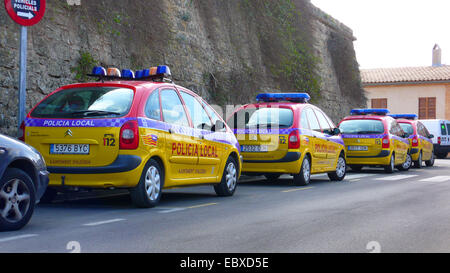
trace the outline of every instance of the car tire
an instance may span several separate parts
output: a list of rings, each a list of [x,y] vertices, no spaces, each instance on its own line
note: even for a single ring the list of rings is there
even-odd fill
[[[331,181],[340,181],[344,180],[347,168],[347,164],[345,160],[345,156],[342,154],[340,154],[336,166],[336,171],[329,173],[328,172],[328,177],[329,177]]]
[[[406,155],[406,159],[404,163],[398,166],[398,169],[401,171],[408,171],[411,167],[413,163],[412,162],[412,158],[410,154],[409,153]]]
[[[392,153],[391,157],[389,165],[388,165],[384,167],[385,173],[393,173],[395,169],[395,165],[394,167],[395,161],[395,155],[393,154]]]
[[[225,167],[220,184],[214,185],[214,189],[217,195],[220,196],[224,197],[233,195],[236,189],[238,180],[239,169],[235,159],[231,156],[230,156],[227,161]]]
[[[282,174],[266,174],[264,175],[267,181],[268,180],[270,182],[277,182],[277,181],[281,175]]]
[[[134,205],[140,208],[151,208],[156,206],[160,201],[164,184],[164,172],[162,168],[158,162],[154,159],[150,159],[146,165],[141,176],[139,183],[135,188],[130,189],[130,193],[132,201]]]
[[[433,151],[431,154],[431,156],[430,160],[426,161],[425,162],[426,166],[428,167],[432,167],[434,165],[435,161],[435,156]]]
[[[422,169],[422,151],[419,151],[419,156],[418,160],[414,162],[414,168],[420,169],[421,167]]]
[[[0,231],[14,231],[23,228],[30,220],[34,211],[35,203],[35,187],[32,180],[29,175],[20,169],[12,168],[8,168],[4,174],[0,181]]]
[[[311,170],[311,166],[310,159],[308,155],[306,155],[303,160],[302,163],[300,171],[300,173],[293,176],[293,182],[295,186],[305,186],[309,184],[310,182]]]

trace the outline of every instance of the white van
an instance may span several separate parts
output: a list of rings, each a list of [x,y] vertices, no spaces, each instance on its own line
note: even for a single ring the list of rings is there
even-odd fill
[[[424,124],[428,130],[433,136],[434,152],[437,158],[441,159],[446,158],[450,150],[450,120],[443,120],[435,119],[433,120],[419,120]]]

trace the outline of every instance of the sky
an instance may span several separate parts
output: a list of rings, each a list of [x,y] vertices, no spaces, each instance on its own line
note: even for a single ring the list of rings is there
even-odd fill
[[[431,66],[432,62],[432,50],[435,44],[439,45],[442,51],[442,64],[450,64],[450,0],[310,0],[313,4],[352,29],[357,40],[354,43],[357,59],[361,69],[397,67]]]

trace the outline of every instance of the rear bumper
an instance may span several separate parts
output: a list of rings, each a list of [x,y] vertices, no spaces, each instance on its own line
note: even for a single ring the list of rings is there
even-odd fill
[[[435,154],[440,153],[444,154],[445,153],[450,153],[450,145],[445,145],[445,146],[438,144],[434,144],[434,150]]]
[[[111,164],[107,166],[95,167],[49,167],[47,168],[50,173],[61,174],[98,174],[117,173],[121,173],[130,171],[136,169],[140,165],[142,161],[139,156],[131,155],[119,155],[115,161]]]
[[[378,155],[374,156],[362,156],[348,155],[346,156],[346,160],[348,165],[389,165],[390,161],[390,157],[391,151],[389,150],[382,150]]]
[[[127,188],[134,187],[138,184],[144,165],[141,158],[139,156],[131,155],[119,155],[117,159],[111,165],[99,167],[48,167],[50,174],[50,179],[49,186],[63,186],[76,187],[99,188]]]
[[[300,161],[303,155],[299,152],[288,152],[284,157],[278,160],[244,160],[242,172],[244,174],[250,174],[273,173],[298,173],[300,169]]]

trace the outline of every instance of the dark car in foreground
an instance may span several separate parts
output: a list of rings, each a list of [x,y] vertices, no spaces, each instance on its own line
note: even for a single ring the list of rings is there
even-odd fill
[[[43,195],[47,187],[49,180],[45,162],[39,152],[30,146],[20,141],[1,134],[0,135],[0,231],[11,231],[20,229],[28,223],[34,211],[35,206]]]

